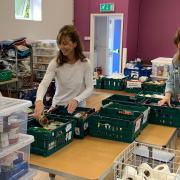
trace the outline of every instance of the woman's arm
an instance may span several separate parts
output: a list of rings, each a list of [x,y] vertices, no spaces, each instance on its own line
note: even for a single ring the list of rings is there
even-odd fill
[[[49,85],[54,77],[55,77],[56,67],[56,63],[55,59],[53,59],[48,66],[47,70],[46,71],[45,75],[39,86],[37,91],[36,98],[34,114],[33,116],[38,119],[40,118],[44,110],[44,108],[43,99],[47,90],[49,86]]]
[[[74,99],[78,101],[79,102],[81,102],[88,98],[92,93],[94,89],[93,84],[93,77],[92,66],[89,60],[88,61],[86,64],[86,67],[84,72],[84,76],[85,86],[86,87],[84,91],[76,97]]]

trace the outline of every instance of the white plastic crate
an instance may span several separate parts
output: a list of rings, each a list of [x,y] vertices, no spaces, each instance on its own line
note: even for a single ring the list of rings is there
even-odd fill
[[[137,180],[180,180],[180,151],[166,148],[159,147],[151,145],[135,142],[134,142],[128,146],[116,159],[114,162],[114,180],[124,180],[130,178],[128,179]]]
[[[0,150],[5,147],[9,146],[9,145],[17,143],[19,139],[19,133],[27,133],[27,119],[28,115],[26,111],[28,110],[26,109],[32,105],[32,103],[31,101],[15,99],[14,98],[0,97]]]
[[[152,64],[152,77],[157,78],[155,77],[159,78],[163,78],[166,79],[168,77],[169,65],[171,65],[172,61],[172,58],[168,58],[160,57],[158,58],[157,58],[153,60],[151,60]]]
[[[20,134],[20,138],[18,143],[16,144],[3,149],[0,152],[0,179],[4,180],[13,179],[18,179],[28,173],[29,167],[30,149],[30,144],[34,141],[34,137],[30,135],[22,134]]]

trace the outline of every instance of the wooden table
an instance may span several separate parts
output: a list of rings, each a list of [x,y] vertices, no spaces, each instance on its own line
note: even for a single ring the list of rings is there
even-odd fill
[[[87,136],[82,140],[75,139],[72,143],[65,147],[48,157],[44,157],[32,154],[31,153],[30,163],[32,166],[40,170],[46,171],[46,172],[58,175],[69,178],[78,179],[92,179],[90,180],[103,179],[108,175],[112,169],[114,159],[118,156],[121,151],[128,146],[128,143],[125,143],[108,140],[91,137]]]
[[[152,124],[149,124],[141,133],[136,140],[137,141],[143,143],[159,146],[164,147],[171,147],[171,146],[174,141],[174,140],[176,137],[177,128],[164,126]]]
[[[119,142],[102,139],[87,136],[82,140],[76,139],[70,144],[57,152],[46,158],[38,155],[31,154],[30,164],[37,169],[45,171],[51,174],[54,174],[70,178],[77,179],[92,179],[94,180],[99,179],[103,179],[111,171],[114,159],[129,145],[126,143]],[[137,139],[137,141],[158,146],[166,146],[169,144],[176,133],[176,128],[174,128],[163,126],[149,124],[141,133],[141,134]],[[117,94],[118,91],[112,91],[104,90],[106,91],[99,90],[94,93],[87,101],[87,106],[92,108],[93,106],[97,111],[101,106],[101,101],[109,96],[113,94]],[[119,94],[123,94],[120,91]]]

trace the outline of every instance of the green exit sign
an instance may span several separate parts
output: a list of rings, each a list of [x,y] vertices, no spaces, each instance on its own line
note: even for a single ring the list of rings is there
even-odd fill
[[[103,3],[105,4],[100,4],[100,12],[113,12],[114,10],[114,4],[112,3]]]

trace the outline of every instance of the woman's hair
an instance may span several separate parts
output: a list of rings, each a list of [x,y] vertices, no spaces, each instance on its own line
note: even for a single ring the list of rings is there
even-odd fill
[[[176,54],[175,62],[173,63],[177,64],[180,64],[180,51],[178,47],[178,45],[180,42],[180,29],[178,29],[175,35],[174,39],[174,43],[178,49],[177,53]]]
[[[174,43],[177,47],[180,42],[180,29],[178,29],[175,35],[174,39]]]
[[[85,59],[85,55],[83,53],[83,49],[82,44],[80,40],[79,34],[75,27],[72,25],[66,25],[64,26],[60,29],[56,40],[57,40],[57,44],[60,45],[62,40],[63,40],[64,37],[69,37],[70,39],[73,43],[77,43],[76,47],[75,48],[75,56],[76,60],[79,60],[83,62],[83,61],[87,61]],[[56,61],[58,65],[58,66],[62,66],[63,64],[68,62],[68,58],[65,56],[63,54],[60,49],[56,60]]]

